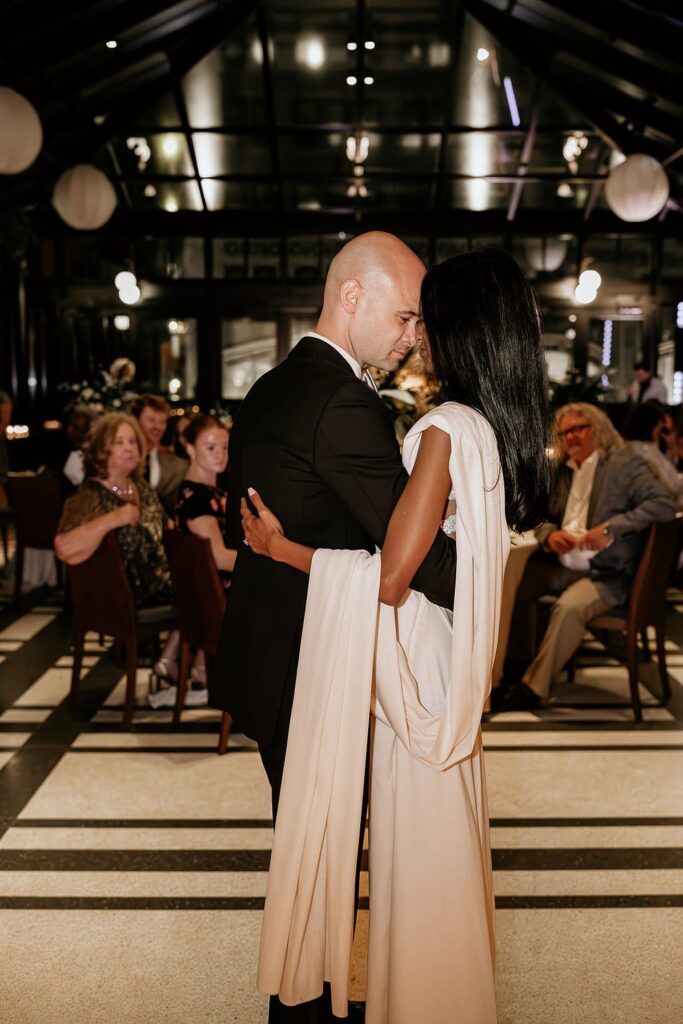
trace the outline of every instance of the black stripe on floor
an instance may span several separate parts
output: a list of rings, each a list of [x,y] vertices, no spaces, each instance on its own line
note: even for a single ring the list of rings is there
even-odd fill
[[[115,829],[119,828],[204,829],[261,828],[272,827],[272,820],[256,818],[222,819],[208,819],[186,818],[178,819],[130,818],[126,819],[92,818],[0,818],[0,826],[20,828],[96,828]],[[683,827],[683,816],[634,816],[604,817],[499,817],[490,819],[490,826],[499,828],[574,827]]]
[[[81,910],[186,911],[261,911],[265,903],[265,897],[32,897],[19,896],[15,897],[0,897],[0,909],[13,910]],[[497,896],[495,902],[496,910],[529,909],[621,908],[683,908],[683,894],[627,895],[609,895],[541,896]],[[360,897],[358,905],[360,910],[369,910],[369,901],[367,897]]]
[[[271,851],[264,849],[186,850],[129,850],[13,849],[0,851],[0,871],[137,872],[266,872],[269,868]],[[678,869],[683,868],[683,849],[672,847],[596,848],[534,848],[492,849],[493,871],[544,871]],[[362,858],[362,867],[367,869],[367,851]]]

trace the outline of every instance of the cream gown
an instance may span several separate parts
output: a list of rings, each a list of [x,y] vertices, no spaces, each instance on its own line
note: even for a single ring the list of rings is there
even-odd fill
[[[353,924],[355,866],[370,711],[374,716],[370,808],[370,917],[366,1022],[374,1024],[485,1024],[495,1023],[493,909],[488,821],[480,726],[495,654],[505,564],[509,549],[502,478],[495,439],[485,418],[468,408],[450,402],[427,414],[404,440],[404,462],[411,471],[423,430],[433,425],[450,435],[452,495],[457,505],[457,572],[453,616],[413,591],[398,610],[378,604],[380,557],[361,552],[319,550],[314,556],[263,923],[258,979],[259,988],[291,1005],[316,997],[330,980],[334,1014],[346,1017]]]

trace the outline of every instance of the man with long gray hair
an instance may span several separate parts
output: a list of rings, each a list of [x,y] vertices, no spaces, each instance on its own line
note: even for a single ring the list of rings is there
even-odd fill
[[[556,414],[557,437],[561,455],[550,504],[550,519],[535,531],[540,548],[529,560],[518,591],[511,632],[514,644],[527,644],[524,651],[510,649],[509,653],[529,657],[533,640],[529,635],[534,619],[532,604],[543,594],[557,595],[543,641],[520,681],[514,681],[492,692],[492,710],[499,711],[536,708],[547,700],[553,682],[580,645],[587,621],[626,601],[647,539],[647,530],[653,523],[671,520],[676,513],[672,499],[641,457],[627,449],[605,413],[585,402],[563,406]]]

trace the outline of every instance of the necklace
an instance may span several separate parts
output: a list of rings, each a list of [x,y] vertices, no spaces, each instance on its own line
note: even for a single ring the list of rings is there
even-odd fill
[[[121,488],[116,484],[112,482],[110,486],[111,491],[116,495],[121,497],[125,499],[134,496],[135,492],[135,488],[132,485],[127,488]]]

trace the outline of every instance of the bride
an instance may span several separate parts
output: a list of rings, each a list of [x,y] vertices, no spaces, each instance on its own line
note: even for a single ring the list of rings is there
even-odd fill
[[[258,987],[292,1005],[316,997],[329,980],[334,1016],[346,1017],[353,931],[357,835],[349,826],[360,814],[368,737],[368,719],[372,716],[369,843],[370,911],[366,1020],[371,1024],[491,1024],[495,1023],[493,896],[486,793],[480,723],[491,680],[510,527],[523,532],[542,520],[549,486],[547,391],[538,310],[530,285],[512,257],[499,249],[460,254],[431,270],[423,280],[420,351],[428,373],[440,383],[443,403],[423,417],[404,438],[403,460],[411,477],[395,508],[381,553],[312,549],[287,540],[275,515],[253,489],[241,507],[247,544],[256,552],[311,574],[305,621],[261,939]],[[457,575],[452,615],[407,588],[439,529],[449,532],[457,546]]]

